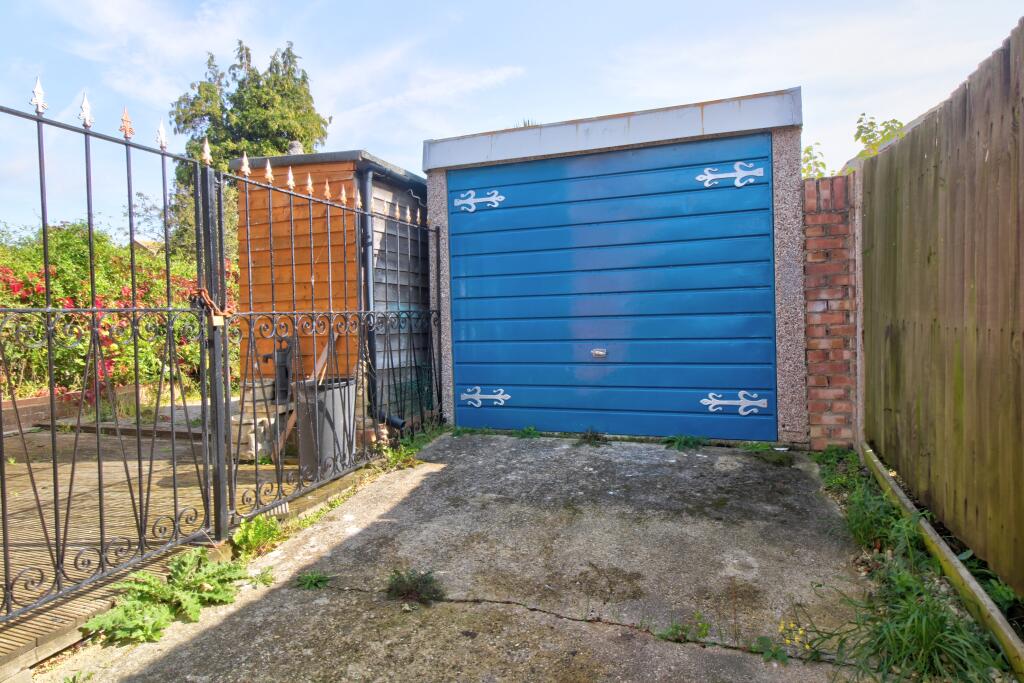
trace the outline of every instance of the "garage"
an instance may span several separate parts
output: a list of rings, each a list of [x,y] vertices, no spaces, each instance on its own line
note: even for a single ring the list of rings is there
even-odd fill
[[[462,427],[646,435],[689,434],[723,439],[775,441],[780,438],[775,189],[772,131],[764,130],[690,139],[672,132],[641,146],[587,149],[531,160],[507,160],[444,168],[444,290],[446,382],[455,424]],[[643,128],[642,112],[622,126],[614,117],[595,120],[606,143],[617,128]],[[541,144],[558,153],[559,131],[540,125]],[[461,153],[436,141],[427,142],[427,158]],[[489,135],[485,156],[500,156],[501,132]],[[437,199],[437,169],[427,168]],[[457,147],[480,136],[454,139]],[[669,109],[645,113],[657,117]]]

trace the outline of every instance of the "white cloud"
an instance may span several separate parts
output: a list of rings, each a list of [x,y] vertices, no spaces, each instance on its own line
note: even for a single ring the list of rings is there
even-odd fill
[[[467,94],[495,87],[524,73],[524,69],[517,66],[498,67],[478,69],[474,71],[436,67],[422,67],[414,69],[409,75],[405,87],[392,95],[379,95],[364,103],[337,113],[334,123],[340,127],[361,125],[375,118],[396,110],[418,107],[440,106],[444,108],[458,107],[458,98]]]
[[[101,65],[102,82],[117,92],[155,107],[164,108],[182,92],[182,84],[175,77],[182,63],[195,61],[209,51],[222,55],[233,51],[237,39],[250,29],[254,16],[250,5],[220,0],[205,2],[192,14],[182,14],[180,5],[152,0],[81,0],[75,3],[44,0],[53,16],[64,21],[80,33],[65,45],[71,54]]]
[[[935,6],[921,3],[892,8],[884,18],[862,13],[831,17],[828,22],[817,16],[777,15],[767,23],[738,25],[726,36],[710,36],[694,42],[635,42],[613,51],[603,73],[605,87],[636,101],[643,108],[729,97],[796,86],[803,86],[806,143],[820,139],[828,159],[838,166],[857,151],[852,135],[857,115],[863,110],[880,118],[897,117],[908,122],[944,99],[997,44],[987,30],[964,31],[965,24],[955,21],[934,21]],[[964,5],[965,21],[977,10]]]

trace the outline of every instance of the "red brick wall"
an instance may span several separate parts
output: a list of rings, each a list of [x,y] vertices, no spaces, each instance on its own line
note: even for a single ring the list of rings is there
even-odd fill
[[[819,450],[830,444],[853,445],[856,396],[856,314],[854,245],[850,219],[850,192],[853,177],[840,177],[804,180],[805,280],[807,337],[806,350],[808,373],[808,411],[811,448]]]

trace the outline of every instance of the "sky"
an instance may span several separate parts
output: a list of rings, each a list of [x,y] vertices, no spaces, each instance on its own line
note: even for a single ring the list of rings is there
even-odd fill
[[[523,0],[506,5],[444,1],[371,3],[151,0],[36,0],[22,3],[4,2],[0,12],[0,105],[27,111],[36,77],[40,77],[50,106],[45,116],[76,125],[82,94],[88,93],[98,131],[116,135],[124,106],[131,114],[139,143],[151,144],[173,101],[203,75],[208,51],[225,67],[231,63],[237,41],[242,38],[263,68],[274,50],[291,40],[308,74],[317,109],[332,120],[321,152],[361,148],[414,172],[421,172],[423,140],[511,127],[527,119],[542,123],[732,97],[799,86],[803,88],[804,144],[819,142],[830,169],[839,167],[858,151],[852,134],[859,113],[910,121],[944,99],[1008,36],[1024,11],[1019,0],[948,1],[944,0],[837,3],[660,0],[623,2]],[[40,211],[34,125],[0,114],[0,201],[9,225],[38,223]],[[49,221],[74,220],[84,214],[81,136],[52,130],[46,136]],[[121,223],[127,190],[121,149],[96,150],[99,223]],[[156,158],[137,158],[134,189],[159,197],[160,168]],[[182,151],[185,140],[171,135],[170,151]]]

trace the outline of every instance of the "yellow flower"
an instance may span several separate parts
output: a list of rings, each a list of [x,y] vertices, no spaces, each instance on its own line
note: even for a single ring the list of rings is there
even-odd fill
[[[790,645],[791,643],[790,639],[788,638],[787,637],[784,641],[785,645]]]
[[[779,628],[779,633],[783,633],[785,629],[785,626],[784,621],[780,621]]]

